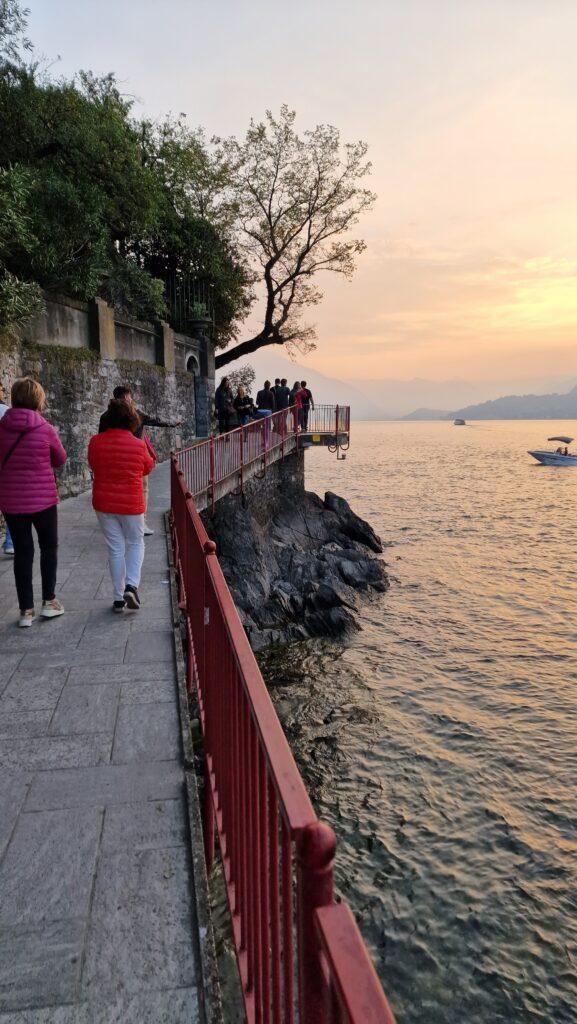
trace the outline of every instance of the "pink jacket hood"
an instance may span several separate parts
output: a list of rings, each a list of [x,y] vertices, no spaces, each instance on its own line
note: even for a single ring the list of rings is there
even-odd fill
[[[17,435],[23,431],[28,431],[40,428],[43,424],[47,424],[41,414],[33,410],[21,408],[8,408],[5,414],[2,418],[2,428]]]
[[[10,514],[26,513],[31,514],[41,511],[57,503],[59,499],[54,474],[54,468],[63,465],[66,460],[66,453],[54,428],[36,411],[19,408],[10,408],[0,420],[0,511]],[[11,455],[10,450],[17,441]]]

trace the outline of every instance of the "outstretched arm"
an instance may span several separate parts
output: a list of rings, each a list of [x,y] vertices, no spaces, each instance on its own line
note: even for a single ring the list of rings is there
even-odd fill
[[[180,426],[182,422],[181,419],[171,422],[161,420],[140,412],[139,415],[143,426],[162,427],[173,427]]]

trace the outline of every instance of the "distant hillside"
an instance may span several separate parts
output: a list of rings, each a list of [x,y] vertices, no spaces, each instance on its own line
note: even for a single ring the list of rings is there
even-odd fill
[[[437,410],[426,408],[419,408],[401,418],[406,421],[417,421],[446,420],[452,418],[452,414],[444,410]]]
[[[458,409],[452,415],[462,418],[475,420],[488,419],[577,419],[577,386],[566,394],[527,395],[519,396],[511,395]]]
[[[286,377],[291,388],[296,379],[306,379],[317,404],[345,404],[350,406],[352,418],[356,420],[382,420],[390,417],[387,410],[355,387],[353,383],[329,377],[310,367],[292,361],[284,354],[284,350],[271,346],[256,353],[247,360],[257,373],[256,386],[257,391],[267,378],[273,382],[276,377]],[[217,371],[217,382],[225,375],[229,367],[224,367],[222,371]],[[236,369],[236,363],[232,363],[230,369]]]

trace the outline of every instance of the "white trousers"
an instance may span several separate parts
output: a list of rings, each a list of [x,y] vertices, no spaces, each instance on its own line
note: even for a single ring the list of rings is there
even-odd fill
[[[107,545],[108,551],[109,568],[113,586],[114,600],[122,600],[126,584],[139,587],[145,549],[144,538],[144,515],[121,515],[97,512],[97,517]]]

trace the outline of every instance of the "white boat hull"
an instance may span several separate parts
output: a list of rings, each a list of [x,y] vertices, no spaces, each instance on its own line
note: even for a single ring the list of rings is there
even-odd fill
[[[542,451],[538,450],[527,452],[540,463],[544,465],[557,466],[577,466],[577,455],[570,454],[566,456],[548,451]]]

